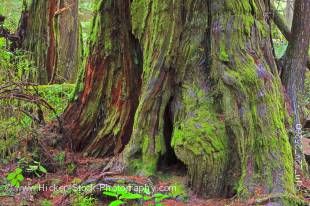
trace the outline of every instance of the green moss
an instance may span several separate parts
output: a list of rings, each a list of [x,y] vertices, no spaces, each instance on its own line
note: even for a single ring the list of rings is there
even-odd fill
[[[140,158],[139,158],[128,160],[127,172],[130,174],[136,174],[146,176],[151,176],[155,174],[156,173],[158,157],[157,156],[145,154],[142,159]]]
[[[225,9],[231,12],[232,13],[249,13],[250,15],[251,10],[251,6],[249,2],[250,1],[243,0],[241,3],[229,0],[225,0]]]
[[[141,38],[145,28],[147,22],[147,18],[151,9],[151,5],[152,5],[149,0],[134,0],[131,4],[131,13],[132,29],[134,33],[139,39]]]
[[[220,49],[219,59],[224,62],[229,62],[229,56],[225,49],[225,46],[221,46]]]
[[[179,182],[174,182],[176,183],[171,184],[171,189],[172,187],[171,191],[169,191],[171,196],[174,198],[177,198],[185,200],[188,198],[188,193],[187,189],[184,184],[183,184]]]
[[[250,15],[242,15],[242,18],[241,18],[244,25],[244,29],[247,35],[251,35],[251,29],[254,24],[254,18]]]
[[[182,96],[182,112],[178,118],[173,132],[171,144],[178,158],[186,164],[189,170],[188,172],[191,178],[191,183],[195,188],[198,185],[208,185],[208,190],[212,191],[212,189],[216,190],[221,187],[221,180],[218,179],[221,174],[225,169],[228,163],[229,145],[225,130],[225,126],[218,116],[214,106],[214,99],[210,96],[206,95],[205,91],[193,84],[183,85]]]
[[[215,112],[211,105],[212,99],[208,100],[201,90],[192,87],[185,90],[189,93],[183,95],[183,102],[187,108],[185,112],[186,114],[182,122],[183,123],[178,124],[173,133],[172,144],[175,147],[179,145],[191,145],[188,149],[198,155],[203,154],[209,155],[216,151],[222,151],[227,149],[227,142],[225,134],[225,130],[219,119],[216,117]],[[205,141],[207,139],[210,141]]]
[[[264,22],[260,20],[255,20],[255,23],[259,31],[263,38],[264,36],[264,38],[268,37],[269,32],[268,28],[269,29],[268,25],[266,23],[262,23]]]

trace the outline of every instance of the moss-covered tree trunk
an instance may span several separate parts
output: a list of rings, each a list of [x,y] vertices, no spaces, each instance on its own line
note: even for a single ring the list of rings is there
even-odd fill
[[[131,33],[129,4],[127,0],[123,1],[107,1],[101,2],[98,6],[98,13],[93,22],[93,30],[91,36],[90,50],[85,69],[84,85],[78,99],[70,105],[64,115],[65,136],[70,136],[75,149],[85,151],[88,155],[101,156],[117,153],[121,151],[129,139],[131,134],[134,116],[138,101],[140,90],[142,66],[142,57],[141,50],[136,39]]]
[[[160,160],[174,156],[185,164],[188,171],[189,183],[195,192],[205,196],[222,196],[234,194],[249,196],[259,189],[266,193],[294,193],[293,161],[291,149],[285,127],[286,114],[280,80],[272,51],[268,18],[269,6],[266,0],[190,0],[186,1],[134,0],[100,0],[93,26],[92,42],[85,73],[84,86],[77,100],[70,105],[64,115],[65,136],[70,140],[76,150],[97,156],[121,153],[120,159],[127,171],[148,175],[155,173]]]
[[[37,74],[32,75],[34,80],[42,84],[57,82],[63,82],[67,81],[74,82],[77,74],[80,53],[79,46],[78,0],[33,0],[31,4],[26,12],[27,20],[23,42],[23,48],[31,52],[31,56],[37,69]]]

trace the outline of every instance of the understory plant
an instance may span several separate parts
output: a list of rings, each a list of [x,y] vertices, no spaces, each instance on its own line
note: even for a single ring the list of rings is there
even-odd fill
[[[20,186],[20,185],[24,179],[24,177],[22,173],[24,171],[20,168],[16,168],[15,170],[11,172],[7,175],[7,179],[10,183],[13,186],[17,188],[21,187]]]
[[[109,187],[105,187],[104,192],[103,190],[103,195],[115,199],[109,203],[109,206],[117,206],[124,205],[129,202],[134,201],[138,203],[140,205],[144,205],[145,202],[148,202],[148,205],[153,206],[162,206],[161,202],[166,199],[171,197],[170,196],[162,193],[158,193],[152,194],[149,189],[145,188],[141,194],[135,193],[130,192],[127,188],[123,186],[117,185],[118,186]]]

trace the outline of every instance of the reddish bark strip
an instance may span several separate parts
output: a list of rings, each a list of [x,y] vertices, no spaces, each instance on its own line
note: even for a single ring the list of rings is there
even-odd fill
[[[49,9],[48,24],[49,32],[48,30],[49,40],[48,38],[49,43],[48,46],[46,67],[47,71],[48,81],[51,82],[53,81],[53,74],[55,71],[56,55],[56,44],[54,30],[54,16],[57,9],[57,0],[49,0]]]
[[[141,83],[141,74],[142,70],[140,48],[136,40],[131,33],[130,24],[129,1],[118,0],[104,3],[103,8],[97,16],[98,20],[97,24],[99,28],[96,34],[97,38],[95,44],[91,44],[91,50],[86,67],[84,84],[84,88],[77,100],[70,105],[63,116],[64,122],[65,136],[71,139],[74,149],[95,156],[101,156],[114,154],[120,152],[131,136],[133,124],[133,118],[138,104],[138,100]]]

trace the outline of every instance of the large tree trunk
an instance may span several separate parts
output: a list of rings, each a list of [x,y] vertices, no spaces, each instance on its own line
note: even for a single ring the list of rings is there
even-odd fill
[[[256,189],[261,189],[266,193],[294,193],[292,152],[285,127],[286,114],[280,80],[272,52],[268,19],[265,13],[269,11],[268,1],[194,0],[185,1],[135,0],[101,0],[94,24],[92,39],[84,83],[84,88],[75,102],[70,105],[64,115],[65,136],[70,137],[75,149],[90,155],[101,156],[121,152],[122,161],[127,171],[148,175],[155,173],[160,159],[175,157],[183,162],[188,169],[189,183],[195,192],[205,196],[222,196],[235,194],[246,196],[253,194]],[[140,78],[142,82],[140,89]]]
[[[120,152],[123,147],[128,141],[131,134],[134,114],[136,109],[140,90],[142,66],[142,55],[137,41],[131,33],[130,18],[128,1],[122,1],[106,1],[99,3],[99,11],[94,20],[88,59],[86,65],[84,88],[77,101],[70,105],[64,115],[65,131],[66,136],[70,136],[76,149],[84,151],[90,155],[98,156],[102,156]]]
[[[31,52],[31,55],[36,67],[38,68],[37,74],[33,77],[35,81],[44,84],[51,82],[63,82],[67,81],[74,82],[75,80],[79,64],[80,51],[79,50],[78,0],[33,0],[27,12],[27,21],[23,43],[23,48]]]

